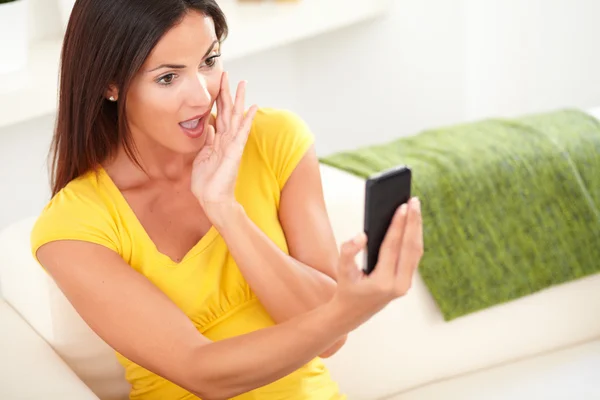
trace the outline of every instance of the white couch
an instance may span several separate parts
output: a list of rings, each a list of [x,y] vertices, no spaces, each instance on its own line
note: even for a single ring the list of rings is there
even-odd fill
[[[347,344],[335,357],[325,360],[350,399],[368,399],[391,398],[399,400],[433,399],[540,398],[540,390],[546,390],[544,399],[568,393],[568,398],[587,399],[600,398],[600,274],[565,284],[446,323],[418,275],[409,295],[393,304],[351,335]],[[112,351],[81,320],[56,286],[34,261],[29,251],[29,232],[35,217],[29,217],[7,228],[0,235],[0,284],[4,299],[0,299],[0,399],[96,399],[109,400],[126,398],[127,385]],[[362,230],[363,180],[326,166],[322,166],[326,200],[336,236],[340,243]]]

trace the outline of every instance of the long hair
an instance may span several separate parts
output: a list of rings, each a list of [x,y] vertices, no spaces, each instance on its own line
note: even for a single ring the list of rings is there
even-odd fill
[[[125,114],[127,93],[132,81],[161,37],[171,28],[181,21],[188,11],[193,10],[212,18],[218,39],[222,41],[227,37],[227,20],[215,0],[76,0],[67,28],[62,48],[57,121],[51,148],[51,187],[53,196],[74,179],[93,169],[115,154],[121,144],[127,155],[138,165]],[[108,101],[105,96],[111,84],[119,89],[119,102]]]

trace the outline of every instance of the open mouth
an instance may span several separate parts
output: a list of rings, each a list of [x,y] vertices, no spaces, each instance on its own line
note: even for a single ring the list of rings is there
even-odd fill
[[[180,123],[181,126],[186,129],[193,130],[197,128],[200,122],[201,117],[196,119]]]
[[[196,116],[194,118],[178,123],[183,132],[189,137],[194,139],[200,137],[203,133],[205,125],[205,119],[210,113],[205,113],[207,114]]]

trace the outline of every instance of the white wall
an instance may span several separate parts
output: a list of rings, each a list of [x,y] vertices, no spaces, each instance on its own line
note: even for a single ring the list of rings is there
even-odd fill
[[[291,47],[260,54],[227,64],[233,79],[248,79],[250,84],[249,99],[259,104],[280,107],[291,107],[307,121],[317,136],[318,153],[322,154],[388,140],[429,127],[451,123],[461,119],[464,114],[465,83],[464,79],[463,0],[448,2],[437,0],[422,0],[418,2],[395,0],[389,15],[299,43]]]
[[[600,14],[600,1],[593,0],[466,0],[465,14],[466,70],[467,75],[466,118],[471,119],[500,114],[507,115],[542,111],[558,107],[570,106],[587,108],[600,105],[600,50],[597,43],[600,33],[598,18]]]
[[[395,0],[392,11],[385,18],[351,27],[288,47],[269,51],[229,63],[227,67],[234,79],[249,79],[249,101],[260,105],[292,108],[304,117],[316,133],[319,154],[388,140],[398,136],[412,134],[424,129],[497,114],[509,115],[566,106],[600,106],[600,80],[596,79],[600,64],[596,41],[600,34],[600,24],[595,23],[595,16],[600,15],[600,3],[595,0],[423,0],[419,1]],[[37,212],[47,199],[47,173],[43,168],[53,124],[52,115],[0,130],[0,229],[15,220]],[[54,0],[29,0],[35,20],[31,33],[34,38],[59,31]]]
[[[55,36],[61,32],[58,9],[57,5],[59,0],[26,0],[28,3],[30,13],[29,34],[29,39],[32,41],[36,41],[47,37],[51,37]]]
[[[0,230],[9,224],[29,215],[36,214],[49,198],[49,189],[47,169],[47,159],[54,119],[51,115],[0,130]]]
[[[298,94],[298,67],[295,61],[295,55],[297,51],[295,47],[283,47],[225,63],[224,68],[229,72],[232,90],[235,90],[236,83],[244,79],[248,81],[246,100],[247,106],[254,104],[264,107],[275,107],[296,110],[300,100]],[[226,43],[222,51],[227,52]]]
[[[299,101],[298,110],[308,121],[318,135],[320,152],[324,153],[385,141],[429,127],[447,124],[462,119],[464,112],[465,82],[464,76],[463,1],[425,0],[415,1],[395,0],[391,12],[382,20],[343,30],[324,37],[303,42],[297,46],[296,58],[300,73],[298,81]]]

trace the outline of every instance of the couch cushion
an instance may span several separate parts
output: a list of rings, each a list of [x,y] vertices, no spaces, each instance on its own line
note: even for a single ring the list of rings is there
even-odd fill
[[[98,399],[94,394],[75,374],[40,336],[5,302],[0,299],[0,399],[70,399],[87,400]]]
[[[598,371],[600,371],[600,339],[580,345],[523,360],[426,386],[387,398],[387,400],[432,400],[445,399],[478,400],[482,399],[493,400],[568,399],[600,399],[600,386],[598,382]]]

